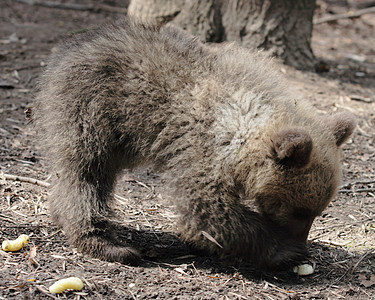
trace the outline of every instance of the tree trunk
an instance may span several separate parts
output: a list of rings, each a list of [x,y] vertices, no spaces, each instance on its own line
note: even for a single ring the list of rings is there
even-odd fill
[[[261,48],[280,58],[287,64],[300,69],[312,69],[316,62],[310,45],[312,30],[312,19],[315,6],[315,0],[193,0],[132,0],[129,7],[129,14],[145,20],[163,23],[171,22],[183,28],[204,41],[211,42],[236,41],[246,47],[253,48]]]

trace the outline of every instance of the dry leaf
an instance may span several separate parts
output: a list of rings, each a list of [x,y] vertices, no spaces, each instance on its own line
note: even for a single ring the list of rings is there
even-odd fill
[[[363,274],[359,274],[360,284],[366,287],[370,287],[374,285],[375,285],[375,274],[373,274],[371,275],[369,280],[367,279],[365,274],[361,273]]]
[[[32,247],[31,248],[29,253],[29,257],[31,258],[35,258],[37,253],[37,248],[38,247],[34,246]]]
[[[182,268],[178,267],[174,269],[175,271],[181,274],[186,275],[186,273]]]
[[[38,247],[34,246],[32,247],[31,248],[29,254],[29,262],[33,265],[37,265],[35,266],[39,265],[37,260],[35,259],[37,254],[37,248]]]

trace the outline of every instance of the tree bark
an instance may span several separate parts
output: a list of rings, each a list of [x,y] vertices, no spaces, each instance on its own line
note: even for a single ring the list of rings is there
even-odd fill
[[[253,48],[260,48],[280,58],[287,64],[300,69],[312,69],[316,62],[311,48],[312,20],[316,0],[194,0],[132,0],[129,7],[129,14],[145,20],[161,23],[171,22],[183,28],[203,41],[212,42],[235,41],[246,47]]]

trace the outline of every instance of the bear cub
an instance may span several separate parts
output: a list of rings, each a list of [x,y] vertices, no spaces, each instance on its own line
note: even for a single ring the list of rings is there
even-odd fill
[[[120,244],[109,220],[111,214],[110,203],[117,176],[123,168],[134,168],[141,164],[152,164],[164,177],[168,183],[180,217],[178,224],[180,238],[194,247],[213,254],[234,256],[250,262],[260,268],[275,268],[300,263],[307,254],[305,243],[313,220],[325,209],[336,193],[340,182],[340,147],[352,133],[355,123],[351,114],[339,113],[329,116],[322,116],[288,90],[287,84],[280,78],[276,67],[266,55],[230,44],[213,47],[202,44],[195,38],[175,27],[146,25],[127,18],[120,23],[74,37],[52,54],[39,84],[34,107],[34,119],[54,175],[49,202],[50,211],[56,223],[61,226],[72,244],[81,251],[101,259],[126,263],[140,262],[138,251],[130,246]]]

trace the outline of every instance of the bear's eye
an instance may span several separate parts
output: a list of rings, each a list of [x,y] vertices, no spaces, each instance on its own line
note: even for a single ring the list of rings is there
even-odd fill
[[[312,211],[306,208],[295,208],[292,214],[295,219],[302,220],[308,219],[312,217]]]

